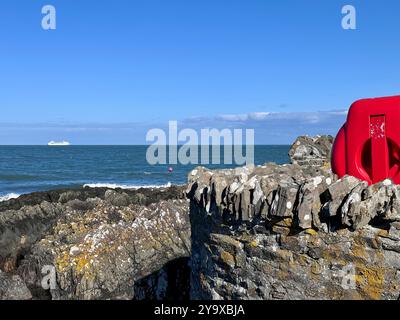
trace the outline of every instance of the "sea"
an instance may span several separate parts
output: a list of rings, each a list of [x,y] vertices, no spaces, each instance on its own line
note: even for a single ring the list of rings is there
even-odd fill
[[[0,201],[4,201],[27,193],[85,186],[90,187],[127,188],[154,187],[170,186],[174,184],[178,185],[186,183],[188,172],[200,164],[193,164],[186,165],[178,164],[164,164],[150,165],[146,159],[146,153],[148,146],[0,146]],[[282,145],[257,145],[254,151],[254,165],[261,165],[271,161],[280,164],[289,163],[288,153],[290,146]],[[224,168],[233,168],[239,166],[235,164],[209,164],[204,166],[211,169]],[[201,159],[201,152],[199,147],[199,159]]]

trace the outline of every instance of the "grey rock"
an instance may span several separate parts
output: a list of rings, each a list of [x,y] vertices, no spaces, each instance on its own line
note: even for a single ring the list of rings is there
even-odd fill
[[[340,207],[342,204],[345,198],[355,187],[361,183],[360,179],[350,176],[344,176],[343,178],[336,181],[330,186],[328,188],[325,193],[325,197],[329,202],[329,216],[336,216]]]
[[[28,300],[32,299],[31,293],[24,282],[18,275],[13,275],[7,274],[1,271],[0,272],[0,300]]]
[[[331,178],[327,178],[323,176],[319,176],[309,179],[304,183],[302,185],[299,192],[299,197],[297,209],[297,223],[300,228],[305,229],[310,229],[314,226],[317,230],[323,228],[320,218],[320,212],[323,205],[320,195],[324,192],[331,182]]]
[[[22,207],[20,210],[8,210],[0,213],[0,267],[6,272],[10,272],[15,270],[16,266],[17,257],[23,253],[29,250],[31,246],[45,235],[50,232],[56,223],[57,219],[61,219],[64,214],[62,205],[43,202],[38,205]]]
[[[134,191],[108,190],[96,191],[99,197],[89,197],[95,193],[90,190],[54,192],[53,201],[32,205],[26,205],[19,208],[17,203],[3,204],[5,208],[11,207],[16,209],[10,209],[0,212],[0,266],[5,272],[2,278],[7,279],[7,288],[14,284],[8,281],[22,279],[20,289],[27,285],[36,299],[52,297],[54,299],[132,299],[136,287],[140,289],[140,284],[135,286],[136,282],[160,270],[170,261],[189,257],[191,244],[188,202],[183,197],[183,187],[172,187],[163,189],[155,189],[150,192],[146,189]],[[46,266],[53,266],[56,272],[57,286],[46,292],[42,287],[41,282],[43,278],[42,269]],[[8,300],[17,295],[8,291],[2,295]],[[35,202],[35,196],[41,199],[41,193],[27,197],[30,202]]]
[[[299,189],[299,185],[295,183],[292,183],[287,185],[280,185],[276,191],[275,195],[272,202],[270,213],[271,216],[282,217],[293,217],[293,209],[296,201],[297,195]]]
[[[293,164],[305,165],[310,166],[322,166],[325,164],[329,163],[330,157],[330,153],[333,142],[333,136],[318,136],[314,137],[302,136],[298,137],[292,146],[289,151],[289,156]]]
[[[376,215],[376,211],[371,211],[362,209],[362,193],[369,185],[365,182],[360,182],[356,187],[352,189],[348,196],[346,198],[341,208],[341,218],[342,224],[346,226],[351,227],[355,230],[359,229],[367,225]]]
[[[105,193],[105,200],[111,204],[111,205],[118,206],[128,206],[131,202],[131,200],[129,196],[125,193],[119,193],[113,190],[107,190]]]
[[[81,201],[78,199],[82,196],[81,195],[79,191],[76,191],[72,190],[74,191],[69,191],[62,193],[59,197],[58,202],[63,203],[65,203],[71,201]]]
[[[102,201],[93,209],[80,214],[66,215],[65,219],[57,222],[53,232],[34,245],[30,252],[20,264],[18,272],[28,285],[40,290],[41,268],[46,265],[55,266],[57,277],[57,287],[51,291],[52,299],[133,299],[135,282],[161,269],[170,261],[190,256],[190,228],[187,204],[186,200],[177,200],[163,201],[147,206],[110,206],[109,201]]]

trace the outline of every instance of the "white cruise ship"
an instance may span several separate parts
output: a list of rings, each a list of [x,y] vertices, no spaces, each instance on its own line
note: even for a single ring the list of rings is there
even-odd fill
[[[48,146],[69,146],[70,144],[70,142],[66,141],[50,141],[49,143],[48,141]]]

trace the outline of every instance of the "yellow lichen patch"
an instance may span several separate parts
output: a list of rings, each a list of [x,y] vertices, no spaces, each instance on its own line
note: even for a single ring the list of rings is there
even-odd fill
[[[258,244],[257,241],[252,241],[248,244],[252,247],[257,247]]]
[[[87,267],[89,263],[88,256],[85,254],[83,254],[75,258],[76,268],[76,270],[79,274],[80,273],[84,272],[86,267]]]
[[[325,169],[330,169],[331,167],[331,163],[329,161],[325,161],[327,162],[324,162],[323,167]]]
[[[377,233],[376,235],[382,237],[388,237],[389,235],[389,231],[384,229],[380,229]]]
[[[293,222],[292,218],[287,218],[283,219],[275,223],[274,225],[283,227],[287,227],[290,228],[292,226]]]
[[[384,277],[385,273],[384,269],[380,267],[375,267],[357,266],[357,273],[355,277],[356,282],[361,291],[360,293],[366,297],[364,298],[377,300],[381,298],[383,290]]]
[[[69,272],[71,269],[78,275],[82,281],[92,281],[96,275],[96,263],[101,263],[101,259],[109,258],[116,255],[118,251],[118,248],[121,248],[123,244],[127,242],[124,232],[129,232],[126,230],[118,234],[119,236],[111,234],[105,233],[101,239],[97,239],[95,244],[90,237],[78,245],[79,250],[76,252],[71,251],[72,247],[70,246],[64,247],[62,251],[57,254],[55,259],[58,272],[63,273]],[[91,237],[99,235],[95,234]]]
[[[306,229],[304,232],[307,234],[314,236],[315,236],[319,233],[315,230],[313,229]]]
[[[67,271],[65,270],[71,266],[71,264],[69,254],[66,252],[64,252],[57,256],[55,260],[57,269],[60,273]]]
[[[234,267],[236,263],[235,264],[235,259],[230,253],[226,251],[222,251],[220,255],[221,261],[225,264],[233,268]]]
[[[80,275],[85,278],[89,280],[94,278],[94,275],[91,269],[90,261],[93,257],[89,253],[86,248],[82,248],[82,252],[76,256],[72,256],[68,251],[64,251],[56,257],[55,262],[56,260],[56,267],[59,273],[65,273],[72,269],[73,269]]]

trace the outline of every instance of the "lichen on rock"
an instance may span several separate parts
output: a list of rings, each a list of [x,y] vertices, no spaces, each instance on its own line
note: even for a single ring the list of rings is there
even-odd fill
[[[299,137],[288,153],[293,163],[281,166],[270,163],[258,167],[211,171],[204,168],[197,168],[189,174],[188,195],[191,201],[192,239],[192,264],[191,297],[199,299],[398,299],[400,292],[400,243],[398,222],[399,216],[399,195],[400,187],[387,180],[372,186],[349,175],[339,179],[330,171],[329,158],[332,137]],[[226,243],[235,243],[234,247]]]

